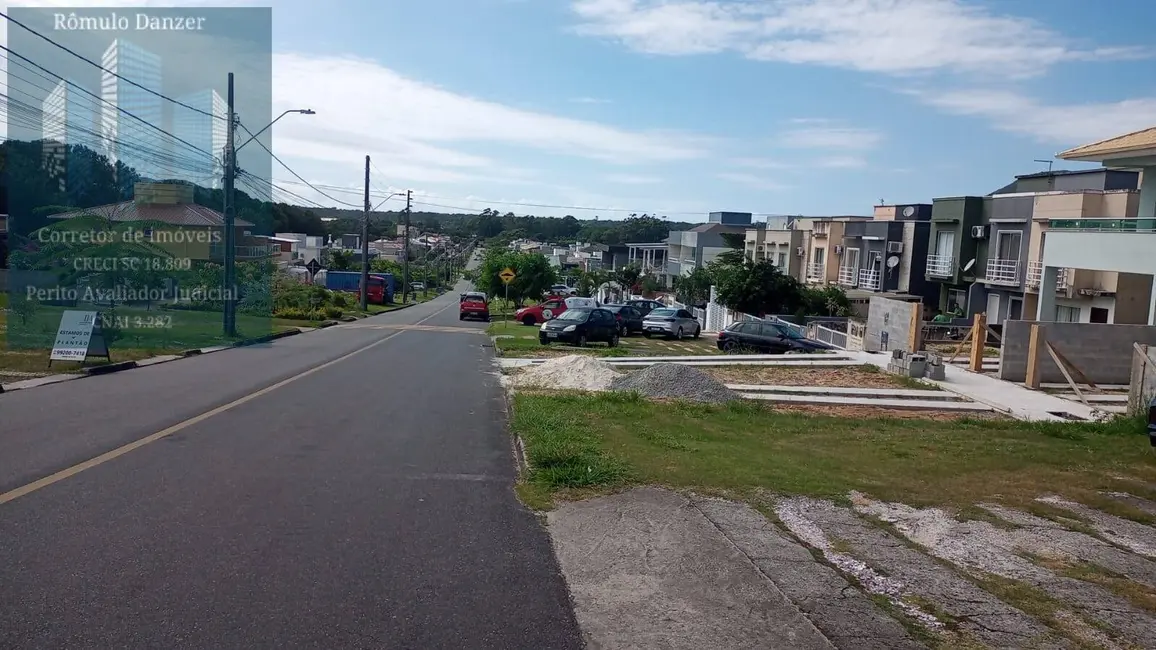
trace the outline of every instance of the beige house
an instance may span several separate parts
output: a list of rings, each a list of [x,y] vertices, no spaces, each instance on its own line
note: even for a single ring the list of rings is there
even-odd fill
[[[802,279],[805,283],[824,285],[838,283],[846,224],[850,222],[871,221],[873,217],[863,216],[835,216],[833,217],[804,217],[796,220],[796,227],[802,234],[802,240],[795,253],[803,259]]]
[[[784,274],[803,282],[804,259],[798,252],[803,249],[804,232],[794,227],[794,223],[789,221],[769,220],[766,224],[746,229],[745,244],[746,257],[753,261],[767,261],[776,266]]]

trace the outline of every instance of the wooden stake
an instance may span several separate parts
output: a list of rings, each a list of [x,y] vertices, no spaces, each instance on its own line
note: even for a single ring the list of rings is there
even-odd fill
[[[1081,380],[1092,389],[1098,391],[1100,390],[1092,380],[1084,373],[1054,346],[1049,343],[1049,346],[1055,354],[1073,374],[1076,378]]]
[[[1045,341],[1044,344],[1049,354],[1058,367],[1070,386],[1085,406],[1091,407],[1087,400],[1075,381],[1074,381],[1065,364],[1061,359],[1054,348],[1050,343]]]
[[[986,342],[986,332],[987,328],[986,313],[977,313],[974,317],[972,330],[971,351],[969,367],[972,372],[982,372],[983,354]]]
[[[1025,386],[1034,390],[1038,390],[1041,385],[1041,379],[1039,369],[1040,363],[1039,354],[1040,344],[1044,338],[1044,334],[1039,324],[1032,324],[1030,330],[1027,358],[1025,382]]]
[[[949,364],[953,363],[966,345],[968,345],[971,340],[974,333],[974,329],[969,329],[967,334],[956,347],[947,363]]]

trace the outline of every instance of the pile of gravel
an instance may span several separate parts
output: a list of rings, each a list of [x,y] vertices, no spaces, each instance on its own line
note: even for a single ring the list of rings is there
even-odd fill
[[[687,400],[711,403],[723,403],[733,400],[740,399],[739,395],[711,376],[691,366],[674,363],[658,363],[641,370],[615,379],[610,386],[611,391],[637,392],[644,397]]]
[[[586,355],[569,355],[550,359],[540,364],[533,365],[516,375],[511,383],[516,386],[550,389],[569,390],[602,391],[609,388],[612,382],[621,375],[607,363]]]

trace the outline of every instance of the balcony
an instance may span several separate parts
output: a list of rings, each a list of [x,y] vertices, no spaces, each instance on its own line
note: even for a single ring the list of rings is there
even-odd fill
[[[806,276],[807,280],[813,280],[820,281],[825,279],[824,266],[824,262],[812,262],[807,265],[806,270]]]
[[[865,269],[859,271],[859,288],[864,290],[873,291],[878,291],[880,288],[880,271]]]
[[[857,284],[858,277],[856,269],[851,267],[840,267],[838,275],[838,284],[842,286],[851,287],[855,287]]]
[[[1011,259],[1006,259],[995,258],[988,260],[986,267],[985,282],[993,284],[1008,285],[1017,285],[1019,282],[1019,260]]]
[[[235,259],[240,260],[254,260],[278,256],[281,251],[280,246],[276,245],[257,245],[255,246],[235,246]],[[210,258],[214,260],[224,260],[225,245],[210,245]]]
[[[931,277],[948,278],[954,276],[954,260],[952,255],[933,255],[927,256],[926,274]]]
[[[1036,261],[1029,261],[1025,282],[1028,289],[1038,290],[1042,281],[1043,266],[1042,262]],[[1068,286],[1067,277],[1069,269],[1059,268],[1057,277],[1056,290],[1062,292],[1067,290]]]
[[[1048,221],[1048,229],[1075,231],[1104,232],[1156,232],[1156,219],[1146,218],[1139,219],[1052,219]]]

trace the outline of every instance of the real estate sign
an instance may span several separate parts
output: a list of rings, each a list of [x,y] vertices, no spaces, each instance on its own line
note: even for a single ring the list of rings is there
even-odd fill
[[[108,350],[99,323],[99,312],[91,311],[70,311],[63,312],[49,360],[82,362],[89,356],[108,356]]]

